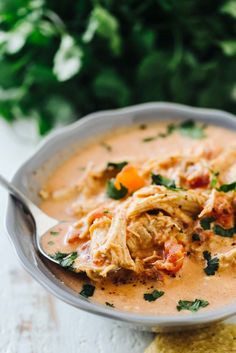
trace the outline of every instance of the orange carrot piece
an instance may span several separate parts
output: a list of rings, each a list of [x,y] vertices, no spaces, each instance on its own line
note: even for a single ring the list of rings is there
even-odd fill
[[[145,180],[139,174],[137,170],[134,166],[130,165],[127,165],[117,174],[116,179],[114,184],[117,189],[120,189],[120,184],[127,188],[129,193],[131,193],[145,186]]]

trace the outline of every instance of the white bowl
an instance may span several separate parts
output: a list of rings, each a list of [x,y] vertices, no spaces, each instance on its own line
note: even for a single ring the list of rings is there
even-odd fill
[[[22,165],[16,173],[13,179],[14,184],[36,203],[39,201],[37,196],[39,189],[53,169],[73,152],[75,148],[90,138],[104,133],[119,126],[127,126],[136,123],[169,119],[191,119],[223,126],[230,129],[236,129],[236,120],[233,115],[219,110],[202,109],[168,103],[148,103],[131,107],[115,110],[98,112],[90,115],[49,135],[43,142],[31,158]],[[9,197],[6,219],[6,227],[17,255],[25,269],[52,294],[71,305],[83,310],[127,323],[133,327],[148,330],[173,330],[208,324],[231,316],[236,313],[236,300],[229,305],[223,305],[217,309],[185,315],[140,315],[111,308],[95,303],[84,298],[58,280],[42,260],[35,247],[32,227],[27,216],[13,199]]]

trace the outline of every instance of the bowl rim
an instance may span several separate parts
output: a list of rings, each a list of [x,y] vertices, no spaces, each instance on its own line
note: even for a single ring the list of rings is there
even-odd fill
[[[10,196],[8,200],[5,219],[5,228],[18,258],[26,271],[47,290],[56,297],[69,304],[75,307],[94,314],[132,324],[147,326],[166,326],[164,327],[195,325],[204,323],[208,323],[230,317],[236,313],[236,302],[214,309],[209,310],[205,312],[191,313],[184,315],[150,315],[140,314],[113,309],[75,295],[71,293],[66,292],[53,281],[25,256],[21,248],[14,243],[14,237],[12,236],[11,219],[10,215],[16,207]],[[71,124],[52,132],[40,142],[34,152],[18,169],[12,178],[12,182],[16,184],[20,183],[23,170],[31,163],[33,159],[40,155],[47,146],[50,141],[58,139],[66,133],[69,133],[75,129],[79,129],[83,124],[89,120],[96,120],[105,115],[113,118],[120,114],[125,115],[132,113],[142,112],[155,110],[158,115],[158,110],[173,111],[180,114],[186,113],[192,116],[193,119],[201,116],[211,120],[221,122],[225,119],[236,126],[235,115],[221,110],[204,108],[197,108],[181,104],[166,102],[152,102],[140,104],[118,109],[100,111],[89,114],[77,121]]]

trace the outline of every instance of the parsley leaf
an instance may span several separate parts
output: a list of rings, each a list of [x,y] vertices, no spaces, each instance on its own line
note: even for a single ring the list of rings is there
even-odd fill
[[[73,270],[73,264],[78,255],[77,252],[65,253],[58,252],[53,255],[51,255],[51,258],[55,260],[63,267],[68,269]]]
[[[125,197],[127,195],[128,191],[128,189],[124,186],[121,183],[120,185],[120,189],[117,189],[114,184],[114,179],[112,179],[107,182],[107,195],[111,198],[117,200],[118,200]]]
[[[158,185],[162,185],[169,189],[174,189],[176,190],[180,188],[176,187],[175,181],[165,177],[159,174],[152,174],[152,184]]]
[[[145,293],[143,297],[144,297],[145,300],[150,302],[154,301],[164,295],[164,291],[153,290],[153,292],[151,293]]]
[[[211,223],[215,221],[215,218],[213,217],[206,217],[202,219],[201,218],[200,223],[201,227],[205,230],[210,230],[211,228]]]
[[[215,225],[213,229],[214,233],[217,235],[224,237],[233,237],[233,236],[235,232],[235,227],[226,229],[222,227],[219,225]]]
[[[219,259],[216,257],[212,258],[211,255],[212,254],[208,251],[204,251],[203,254],[204,259],[207,261],[207,265],[204,269],[204,272],[209,276],[215,275],[215,273],[218,269],[219,267]]]
[[[195,299],[194,301],[180,300],[179,301],[177,306],[177,310],[179,311],[184,310],[188,310],[192,312],[196,312],[201,308],[203,308],[209,305],[209,302],[201,299]]]
[[[224,193],[231,191],[236,191],[236,182],[235,182],[228,184],[224,184],[220,186],[217,190],[219,191],[226,192]]]
[[[85,284],[84,283],[83,288],[80,292],[79,294],[86,298],[93,296],[95,290],[95,286],[89,284]]]
[[[109,162],[107,164],[107,169],[116,169],[117,171],[121,171],[125,165],[126,166],[129,163],[125,161],[124,161],[119,163]]]

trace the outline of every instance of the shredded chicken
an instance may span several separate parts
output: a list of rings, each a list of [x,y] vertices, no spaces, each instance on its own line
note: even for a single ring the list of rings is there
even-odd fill
[[[210,250],[221,241],[224,246],[229,246],[233,238],[232,230],[235,226],[236,202],[236,191],[232,189],[227,193],[219,189],[222,184],[236,182],[236,148],[231,148],[223,153],[219,147],[215,152],[212,146],[208,146],[205,150],[200,150],[182,155],[175,155],[162,159],[152,159],[144,161],[132,161],[132,167],[117,170],[103,166],[96,167],[90,164],[76,184],[59,190],[55,190],[51,193],[47,190],[41,190],[42,198],[51,199],[72,198],[71,213],[79,219],[68,233],[66,241],[71,244],[77,244],[77,250],[78,256],[73,265],[76,272],[86,272],[89,277],[93,278],[104,277],[121,269],[132,271],[136,274],[144,274],[148,276],[158,276],[158,272],[173,273],[179,271],[184,264],[184,260],[188,251],[192,251],[202,262],[202,253],[206,248]],[[119,191],[120,184],[127,187],[128,194],[119,200],[114,200],[106,194],[106,182],[119,175],[114,184]],[[230,264],[236,264],[236,248],[219,253],[220,268],[224,268]],[[153,185],[152,174],[158,174],[173,181],[171,185]],[[213,233],[216,226],[223,232],[231,230],[230,237],[223,235],[221,239]],[[132,184],[132,178],[135,174],[140,181]],[[129,178],[127,185],[122,184],[125,178]],[[202,224],[208,217],[207,226]],[[212,184],[213,177],[217,179]]]

